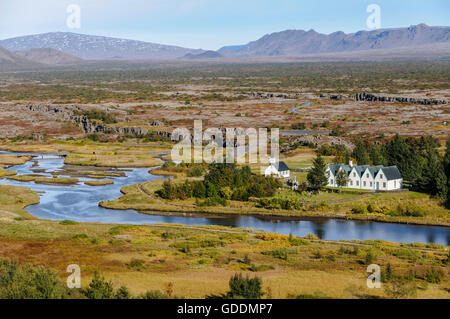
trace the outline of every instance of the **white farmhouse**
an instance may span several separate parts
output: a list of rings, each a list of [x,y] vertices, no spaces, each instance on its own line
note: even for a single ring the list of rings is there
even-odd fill
[[[289,167],[284,163],[286,162],[270,162],[270,165],[265,169],[264,174],[266,176],[274,176],[282,178],[289,178],[290,176],[290,171]]]
[[[344,187],[379,191],[388,191],[397,190],[402,188],[403,179],[400,172],[396,166],[385,167],[380,165],[379,166],[361,165],[354,165],[350,160],[349,165],[339,164],[329,164],[326,171],[328,178],[328,186],[333,187],[338,187],[336,180],[337,173],[342,170],[345,171],[348,177],[348,184]]]

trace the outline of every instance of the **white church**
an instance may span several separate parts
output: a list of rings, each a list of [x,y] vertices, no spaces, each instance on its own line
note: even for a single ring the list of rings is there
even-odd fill
[[[384,167],[385,166],[354,165],[350,160],[349,165],[339,164],[329,164],[326,171],[328,178],[328,186],[333,187],[338,187],[336,180],[337,173],[342,170],[346,172],[348,177],[348,183],[346,187],[359,189],[387,191],[397,190],[402,188],[403,179],[400,172],[396,166]]]
[[[269,176],[274,176],[280,178],[289,178],[290,176],[290,170],[284,161],[278,162],[273,158],[270,158],[269,162],[269,166],[264,170],[264,174],[266,177]]]

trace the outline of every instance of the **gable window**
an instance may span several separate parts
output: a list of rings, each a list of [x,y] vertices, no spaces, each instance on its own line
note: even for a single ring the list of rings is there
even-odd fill
[[[383,175],[381,173],[380,175],[380,179],[383,179]]]
[[[356,177],[356,173],[354,171],[353,176],[354,177]]]
[[[366,177],[369,178],[369,174],[367,172]]]

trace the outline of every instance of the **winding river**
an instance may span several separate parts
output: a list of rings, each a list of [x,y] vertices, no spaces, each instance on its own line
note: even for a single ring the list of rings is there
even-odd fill
[[[62,220],[67,219],[83,222],[117,223],[128,224],[174,223],[189,225],[218,225],[256,229],[285,234],[291,233],[296,236],[304,236],[311,232],[322,239],[333,240],[345,240],[356,239],[360,240],[373,239],[380,239],[395,242],[408,243],[417,242],[450,245],[450,227],[412,225],[332,219],[306,219],[298,220],[256,216],[232,216],[208,217],[204,216],[196,217],[149,215],[139,213],[133,210],[115,210],[107,209],[97,206],[101,200],[111,200],[121,196],[120,189],[124,186],[162,178],[148,173],[148,168],[134,168],[127,171],[125,177],[107,178],[114,180],[114,184],[102,186],[88,186],[81,183],[69,186],[36,184],[32,182],[22,182],[5,179],[0,179],[0,184],[29,187],[40,194],[40,203],[26,208],[27,211],[38,218],[54,220]],[[33,160],[20,165],[8,168],[20,174],[33,174],[32,169],[44,169],[49,172],[61,169],[64,165],[64,159],[54,156],[43,155],[35,158],[37,165],[33,165]],[[48,172],[39,174],[51,176]],[[81,182],[89,179],[79,178]],[[0,152],[4,154],[8,152]]]

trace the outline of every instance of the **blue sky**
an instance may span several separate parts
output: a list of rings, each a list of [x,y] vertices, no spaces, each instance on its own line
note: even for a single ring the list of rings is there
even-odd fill
[[[24,35],[56,31],[67,31],[88,34],[119,37],[194,48],[217,49],[224,45],[243,44],[269,33],[290,29],[312,29],[326,34],[336,31],[353,32],[367,29],[366,20],[369,15],[365,10],[369,4],[378,4],[381,9],[381,28],[406,27],[413,24],[424,23],[431,25],[450,25],[450,1],[444,0],[285,0],[89,0],[0,0],[0,39]],[[70,29],[66,24],[67,15],[66,10],[69,4],[78,4],[81,9],[81,29]]]

